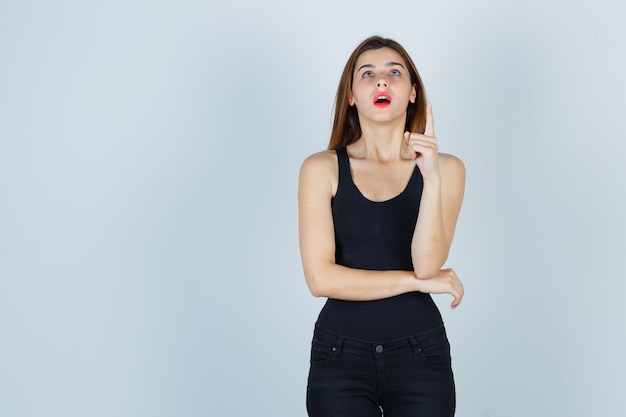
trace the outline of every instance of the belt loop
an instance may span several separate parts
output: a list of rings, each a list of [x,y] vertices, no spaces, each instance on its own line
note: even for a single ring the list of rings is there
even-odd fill
[[[345,336],[339,335],[336,344],[337,342],[336,351],[336,357],[340,357],[345,339]]]
[[[414,336],[412,336],[408,338],[410,343],[415,357],[419,356],[421,349],[418,342],[416,337]]]

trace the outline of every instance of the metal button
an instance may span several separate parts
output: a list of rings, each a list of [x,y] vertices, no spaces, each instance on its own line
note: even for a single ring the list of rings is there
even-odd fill
[[[381,345],[377,345],[375,348],[376,353],[382,353],[383,349],[383,346]]]

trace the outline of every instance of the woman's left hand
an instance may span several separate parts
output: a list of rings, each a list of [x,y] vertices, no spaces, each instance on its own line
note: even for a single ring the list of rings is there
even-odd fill
[[[439,271],[434,277],[427,279],[422,279],[416,278],[418,281],[418,291],[431,294],[443,294],[447,293],[452,295],[454,299],[451,304],[451,308],[454,309],[459,306],[464,295],[464,288],[462,283],[453,269],[447,268]]]
[[[428,103],[426,110],[426,124],[424,134],[405,132],[404,137],[407,144],[409,154],[415,161],[424,179],[435,178],[439,176],[438,153],[438,147],[435,135],[431,103]]]

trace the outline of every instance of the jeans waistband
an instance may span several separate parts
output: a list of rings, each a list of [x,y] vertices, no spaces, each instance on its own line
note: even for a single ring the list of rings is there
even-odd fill
[[[349,350],[354,353],[369,354],[380,354],[401,351],[409,349],[415,352],[419,351],[434,337],[447,337],[443,324],[434,328],[423,331],[413,335],[393,340],[381,342],[374,342],[361,340],[342,335],[328,330],[316,325],[314,331],[314,338],[320,342],[329,344],[335,347],[339,356],[343,350]]]

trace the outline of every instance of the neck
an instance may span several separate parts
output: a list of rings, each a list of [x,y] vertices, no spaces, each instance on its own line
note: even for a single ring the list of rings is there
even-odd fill
[[[361,124],[361,128],[362,134],[360,138],[355,144],[359,154],[364,158],[382,161],[388,161],[400,159],[405,159],[407,153],[404,138],[404,123],[376,124],[366,122]]]

